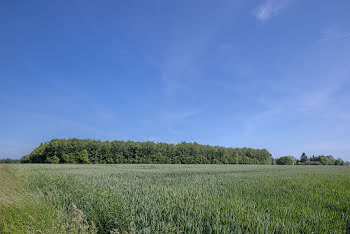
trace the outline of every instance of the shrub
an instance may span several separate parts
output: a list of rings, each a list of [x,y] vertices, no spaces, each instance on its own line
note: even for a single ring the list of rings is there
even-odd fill
[[[292,156],[283,156],[276,160],[276,163],[279,165],[294,165],[296,161],[296,159]]]

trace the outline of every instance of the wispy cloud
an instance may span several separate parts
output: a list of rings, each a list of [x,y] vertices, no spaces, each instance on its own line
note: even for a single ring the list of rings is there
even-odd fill
[[[318,43],[323,42],[330,41],[334,41],[341,40],[350,39],[350,33],[348,32],[342,32],[335,29],[331,27],[329,27],[321,31],[321,35],[319,39],[317,41]]]
[[[215,4],[215,8],[207,15],[202,14],[198,6],[180,12],[174,11],[174,14],[181,14],[185,20],[176,20],[171,22],[172,30],[169,38],[163,48],[159,61],[154,62],[159,71],[164,88],[164,96],[168,99],[175,99],[179,96],[181,92],[191,92],[196,83],[203,78],[203,64],[206,60],[206,54],[209,49],[211,44],[218,34],[225,26],[229,24],[233,9],[236,4],[235,1],[225,1]]]
[[[339,95],[344,95],[344,89],[349,83],[350,71],[346,66],[334,65],[328,64],[331,67],[328,73],[315,72],[313,80],[314,80],[313,86],[306,85],[306,83],[299,84],[295,87],[291,87],[292,84],[281,83],[281,85],[276,87],[284,94],[277,98],[274,96],[262,96],[257,98],[257,102],[265,109],[250,116],[244,120],[245,136],[250,137],[261,127],[277,118],[282,118],[287,113],[290,115],[299,115],[301,116],[309,114],[313,116],[317,116],[317,119],[323,118],[327,118],[330,125],[331,123],[335,126],[348,120],[350,116],[347,110],[343,109],[344,104],[339,102]],[[305,75],[303,81],[311,78]],[[305,84],[305,87],[300,87],[304,84]]]
[[[280,114],[281,112],[282,111],[277,108],[273,109],[271,109],[265,110],[245,119],[243,122],[244,124],[244,133],[243,137],[250,137],[258,128],[262,126],[275,117],[275,116]]]
[[[166,115],[165,115],[168,119],[173,120],[182,120],[190,118],[195,116],[201,113],[201,111],[199,110],[194,110],[185,112],[170,113],[166,113]]]
[[[171,135],[176,135],[180,132],[179,131],[173,128],[170,128],[169,126],[168,131]]]
[[[343,81],[339,81],[333,85],[329,86],[331,87],[324,87],[323,89],[314,91],[304,92],[298,97],[297,98],[295,102],[296,109],[300,111],[310,111],[319,110],[323,108],[326,108],[332,101],[335,95],[341,87],[343,83]]]
[[[309,142],[308,143],[303,145],[303,146],[306,150],[310,152],[314,152],[317,154],[332,154],[332,152],[340,151],[346,152],[350,152],[350,148],[349,144],[345,140],[333,139],[324,139],[326,140],[321,140],[317,141]],[[345,157],[349,155],[333,155],[337,157],[339,156],[346,159],[350,159]]]
[[[289,5],[289,3],[293,0],[267,0],[260,5],[258,7],[254,12],[257,19],[258,19],[261,21],[265,21],[277,14],[284,8]]]
[[[349,71],[343,70],[345,71],[334,71],[333,74],[338,78],[334,79],[327,77],[322,82],[324,84],[315,85],[315,88],[311,89],[305,88],[306,89],[298,88],[290,88],[290,90],[286,89],[286,95],[277,100],[268,99],[260,98],[261,103],[269,108],[273,109],[277,109],[281,112],[286,112],[290,111],[299,112],[321,112],[328,109],[331,106],[335,104],[335,100],[337,100],[337,95],[341,90],[346,83],[348,78],[350,74]]]

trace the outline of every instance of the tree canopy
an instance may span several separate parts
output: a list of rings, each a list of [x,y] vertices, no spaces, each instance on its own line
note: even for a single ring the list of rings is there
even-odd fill
[[[279,165],[294,165],[296,161],[296,159],[292,156],[283,156],[276,160],[276,163]]]
[[[177,144],[158,143],[150,142],[118,141],[102,141],[86,139],[54,139],[48,142],[41,144],[28,155],[22,158],[20,162],[27,163],[152,163],[156,164],[160,163],[185,164],[272,164],[272,155],[265,149],[239,148],[230,148],[217,146],[203,145],[196,143],[188,143],[184,142]]]
[[[293,164],[300,165],[344,165],[344,161],[340,158],[335,159],[332,155],[326,155],[328,156],[323,155],[315,156],[314,155],[309,158],[305,153],[302,153],[302,154],[299,161],[295,157],[291,156],[284,156],[277,159],[276,162],[279,165],[295,165]]]
[[[309,160],[306,154],[304,153],[302,153],[300,160],[300,162],[305,162]]]

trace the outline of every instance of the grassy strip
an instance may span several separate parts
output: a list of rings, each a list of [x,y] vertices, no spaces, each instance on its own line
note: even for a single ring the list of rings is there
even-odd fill
[[[29,187],[17,180],[15,176],[4,166],[0,164],[0,233],[65,233],[96,232],[95,228],[87,223],[82,212],[72,203],[72,220],[68,219],[66,215],[58,210],[42,196],[38,193],[29,189]]]

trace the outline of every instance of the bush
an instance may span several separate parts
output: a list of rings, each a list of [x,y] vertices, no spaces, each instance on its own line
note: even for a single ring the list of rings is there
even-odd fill
[[[84,164],[89,163],[89,159],[87,150],[85,149],[80,153],[79,158],[79,162]]]
[[[296,163],[296,159],[294,157],[290,156],[283,156],[276,160],[276,163],[279,165],[294,165]]]
[[[58,164],[60,160],[59,159],[56,155],[55,155],[51,157],[47,157],[46,162],[49,163],[54,164]]]

